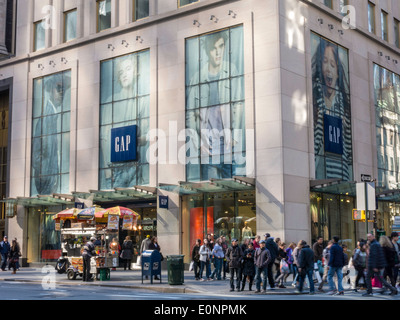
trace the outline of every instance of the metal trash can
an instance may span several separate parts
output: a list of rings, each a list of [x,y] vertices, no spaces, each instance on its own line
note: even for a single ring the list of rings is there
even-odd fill
[[[184,282],[184,255],[171,255],[167,257],[168,281],[169,285],[182,285]]]
[[[101,268],[99,271],[100,277],[100,281],[109,281],[110,279],[110,269],[108,268]]]

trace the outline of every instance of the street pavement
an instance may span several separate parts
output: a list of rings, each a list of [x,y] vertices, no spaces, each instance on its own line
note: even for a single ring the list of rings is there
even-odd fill
[[[167,271],[163,270],[161,274],[161,280],[153,280],[153,284],[148,280],[143,277],[143,284],[142,281],[141,270],[125,270],[118,269],[110,272],[110,280],[104,281],[83,282],[79,275],[76,280],[68,280],[66,274],[58,274],[53,266],[48,266],[33,268],[22,268],[14,274],[7,270],[0,273],[0,281],[11,281],[41,284],[44,288],[53,286],[54,290],[58,285],[79,286],[89,286],[105,288],[105,287],[116,288],[133,289],[150,290],[162,293],[194,294],[195,293],[205,295],[209,293],[216,295],[220,294],[223,295],[230,293],[229,280],[198,281],[194,279],[193,272],[184,271],[184,284],[174,285],[168,283],[168,278]],[[261,295],[277,296],[284,295],[307,295],[308,291],[306,288],[302,294],[296,293],[296,289],[290,285],[293,276],[290,275],[288,279],[290,281],[285,288],[275,288],[275,290],[269,290]],[[248,291],[248,283],[245,290],[240,292],[236,291],[231,293],[243,298],[251,296],[259,296],[260,294],[255,293],[255,287],[253,284],[253,291]],[[365,299],[360,295],[364,292],[354,293],[348,287],[344,294],[359,295],[359,299]],[[322,293],[316,292],[316,296],[326,295],[326,293]],[[328,292],[328,286],[326,283],[324,287],[325,292]],[[400,294],[392,298],[396,300],[400,299]],[[375,295],[380,297],[380,294]]]

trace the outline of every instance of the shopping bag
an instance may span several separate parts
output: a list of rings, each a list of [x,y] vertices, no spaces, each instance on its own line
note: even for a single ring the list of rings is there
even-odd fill
[[[380,277],[375,276],[372,280],[372,287],[378,288],[382,288],[382,284],[379,278]]]
[[[194,261],[191,261],[189,268],[189,271],[193,271],[194,263]]]
[[[287,274],[288,272],[289,274],[290,269],[288,263],[284,260],[282,259],[280,263],[280,269],[281,273]]]

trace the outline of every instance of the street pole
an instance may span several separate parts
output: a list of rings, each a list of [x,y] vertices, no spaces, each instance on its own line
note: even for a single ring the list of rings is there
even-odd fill
[[[368,193],[367,184],[368,183],[364,182],[365,188],[365,211],[366,227],[366,235],[368,235]]]

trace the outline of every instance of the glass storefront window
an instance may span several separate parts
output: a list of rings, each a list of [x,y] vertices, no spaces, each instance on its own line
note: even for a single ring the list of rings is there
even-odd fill
[[[388,237],[392,233],[390,232],[395,231],[399,232],[399,229],[393,230],[394,221],[396,216],[400,216],[400,203],[388,202],[378,201],[378,209],[376,212],[376,228],[382,235],[383,231]]]
[[[355,206],[355,198],[348,196],[317,193],[311,193],[310,196],[311,221],[312,225],[311,232],[312,243],[316,242],[316,241],[319,236],[323,237],[325,244],[335,236],[339,236],[342,243],[347,245],[349,251],[355,248],[357,238],[356,235],[356,223],[352,219],[352,211]]]
[[[245,192],[237,192],[207,193],[190,196],[184,196],[182,209],[183,217],[182,225],[183,229],[183,251],[186,256],[190,258],[192,249],[197,239],[204,240],[209,233],[215,240],[220,237],[224,236],[229,245],[233,238],[238,239],[240,243],[246,238],[254,238],[256,234],[256,216],[255,191],[247,191]]]
[[[58,259],[61,255],[60,232],[55,230],[55,223],[52,217],[63,209],[61,207],[51,207],[47,208],[28,208],[28,222],[27,235],[28,239],[27,250],[27,261],[28,263],[53,261]]]
[[[157,208],[153,207],[139,208],[134,205],[126,206],[130,208],[140,215],[137,226],[132,230],[121,230],[119,235],[121,246],[126,236],[130,237],[133,243],[134,251],[134,257],[131,262],[135,263],[137,256],[139,252],[142,241],[148,236],[150,237],[157,236]]]

